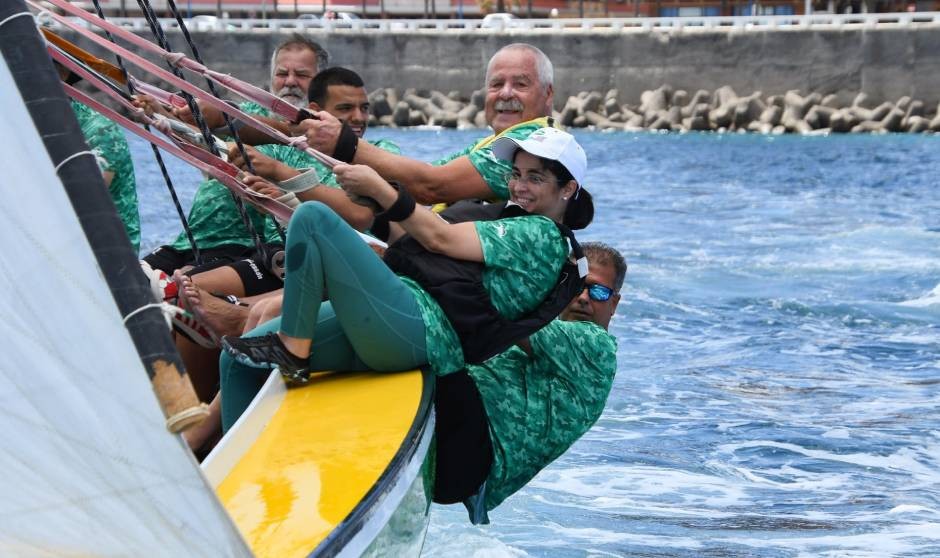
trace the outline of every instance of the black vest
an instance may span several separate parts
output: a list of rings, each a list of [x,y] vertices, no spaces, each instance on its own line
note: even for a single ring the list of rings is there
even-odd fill
[[[538,307],[514,320],[503,317],[493,305],[490,296],[484,287],[482,275],[484,268],[483,263],[459,260],[430,252],[413,238],[407,235],[390,245],[385,254],[385,262],[396,273],[412,278],[437,301],[459,337],[466,363],[479,364],[539,330],[558,315],[583,289],[584,281],[579,275],[577,265],[566,260],[560,271],[557,283]],[[449,222],[483,221],[531,215],[518,206],[464,201],[449,207],[440,215]],[[584,256],[569,227],[556,223],[562,235],[569,239],[576,260]]]

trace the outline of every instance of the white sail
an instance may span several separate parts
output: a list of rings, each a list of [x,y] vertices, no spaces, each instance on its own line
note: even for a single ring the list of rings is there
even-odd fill
[[[0,452],[0,556],[250,556],[250,552],[179,438],[169,434],[144,369],[62,187],[5,62],[0,58],[0,134],[4,138],[0,161],[4,176],[0,183],[0,235],[4,245],[0,253],[0,426],[3,442]]]

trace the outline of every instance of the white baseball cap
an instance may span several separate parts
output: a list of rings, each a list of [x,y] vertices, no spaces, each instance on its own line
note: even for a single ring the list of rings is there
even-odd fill
[[[565,167],[579,185],[582,185],[587,166],[586,153],[572,135],[556,128],[550,127],[543,127],[531,133],[526,139],[522,140],[506,137],[499,138],[492,144],[492,152],[498,158],[511,161],[517,150],[521,149],[532,155],[546,159],[558,161]]]

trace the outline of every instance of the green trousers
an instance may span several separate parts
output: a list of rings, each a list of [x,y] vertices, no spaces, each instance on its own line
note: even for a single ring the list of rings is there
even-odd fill
[[[286,273],[282,316],[259,326],[245,336],[256,336],[279,330],[290,336],[313,339],[309,365],[312,371],[334,370],[349,371],[371,370],[384,371],[408,370],[424,365],[428,361],[423,316],[412,292],[335,212],[321,202],[306,202],[296,210],[288,226],[286,244]],[[220,362],[223,430],[227,431],[244,411],[263,384],[270,371],[241,364],[223,352]],[[324,288],[329,293],[330,301],[323,301]]]

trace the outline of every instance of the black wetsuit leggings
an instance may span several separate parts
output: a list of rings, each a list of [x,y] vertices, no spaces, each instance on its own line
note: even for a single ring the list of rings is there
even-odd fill
[[[436,378],[435,402],[436,418],[435,432],[436,436],[436,477],[433,501],[442,504],[458,503],[475,494],[488,475],[493,461],[493,453],[486,414],[479,391],[466,370]]]

